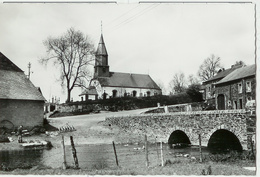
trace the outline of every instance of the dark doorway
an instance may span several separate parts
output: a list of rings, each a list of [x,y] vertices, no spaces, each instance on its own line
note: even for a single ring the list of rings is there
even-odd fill
[[[213,152],[228,152],[234,150],[238,151],[242,151],[242,147],[238,138],[231,132],[227,130],[221,129],[213,133],[210,138],[208,144],[208,148]]]
[[[242,99],[239,99],[239,109],[243,109],[243,103]]]
[[[225,98],[223,94],[221,94],[219,95],[218,96],[217,100],[218,104],[218,110],[225,110]]]
[[[177,130],[173,132],[170,136],[168,140],[168,143],[171,148],[175,146],[176,147],[180,147],[178,146],[182,147],[182,146],[184,147],[190,145],[191,143],[188,137],[185,133],[186,132],[184,132],[180,130]]]

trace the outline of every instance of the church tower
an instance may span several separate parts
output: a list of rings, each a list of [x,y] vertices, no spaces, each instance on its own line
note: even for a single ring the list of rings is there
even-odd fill
[[[100,40],[99,42],[95,56],[94,76],[95,78],[100,77],[109,77],[109,69],[108,60],[108,56],[104,41],[102,32],[101,34]]]

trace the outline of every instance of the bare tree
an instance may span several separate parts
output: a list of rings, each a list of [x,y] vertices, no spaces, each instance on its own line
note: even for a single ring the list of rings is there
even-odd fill
[[[180,93],[185,91],[186,89],[186,83],[185,76],[183,72],[179,72],[179,73],[174,74],[173,78],[170,82],[169,84],[170,90],[171,92],[176,93]]]
[[[166,89],[164,83],[159,79],[160,80],[156,80],[156,83],[162,91],[162,95],[165,95],[166,93]]]
[[[65,34],[59,37],[50,37],[46,40],[43,43],[47,50],[47,57],[40,59],[41,64],[46,64],[51,61],[52,61],[54,65],[58,66],[60,70],[60,80],[62,86],[66,86],[67,94],[67,98],[66,102],[69,102],[71,97],[71,92],[74,87],[85,87],[86,82],[90,80],[90,73],[87,67],[89,66],[94,58],[94,46],[88,36],[84,36],[82,32],[77,31],[73,28],[69,28]]]
[[[199,84],[199,80],[192,74],[188,76],[188,85],[190,85]]]
[[[198,72],[198,75],[202,81],[205,81],[209,79],[215,75],[221,67],[220,60],[221,60],[220,57],[218,57],[212,54],[211,56],[204,60],[202,66],[201,64]]]

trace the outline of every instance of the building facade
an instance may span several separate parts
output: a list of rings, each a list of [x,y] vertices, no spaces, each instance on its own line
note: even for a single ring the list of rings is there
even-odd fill
[[[118,97],[124,97],[128,96],[135,97],[147,97],[157,95],[161,95],[162,91],[160,88],[153,80],[149,75],[145,74],[122,73],[120,72],[111,72],[109,68],[108,61],[108,55],[104,41],[102,33],[97,49],[95,57],[94,76],[90,83],[90,87],[95,87],[96,91],[98,95],[98,99],[104,99]]]
[[[256,71],[255,65],[251,65],[249,66],[245,66],[234,71],[221,80],[215,84],[215,88],[216,100],[215,98],[216,109],[220,110],[229,109],[245,109],[245,107],[248,102],[256,99]]]

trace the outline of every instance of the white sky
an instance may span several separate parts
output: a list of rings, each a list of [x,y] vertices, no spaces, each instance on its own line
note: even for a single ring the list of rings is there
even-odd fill
[[[228,68],[237,61],[241,60],[248,64],[253,64],[255,60],[254,52],[255,48],[254,43],[254,4],[139,4],[135,3],[131,4],[18,4],[10,4],[0,4],[0,51],[10,59],[27,74],[28,71],[27,66],[30,61],[32,64],[32,70],[31,79],[35,86],[40,86],[44,96],[48,101],[53,96],[60,97],[63,103],[66,98],[66,91],[61,89],[60,84],[56,81],[59,77],[59,70],[49,65],[45,67],[38,63],[39,58],[46,56],[46,52],[43,42],[47,37],[51,36],[55,37],[65,33],[68,28],[72,27],[90,36],[96,48],[99,41],[100,35],[100,27],[101,19],[103,22],[103,33],[105,42],[109,56],[110,71],[149,74],[156,81],[162,82],[167,88],[172,77],[177,72],[182,71],[187,76],[191,74],[197,75],[198,70],[204,59],[214,54],[220,57],[224,68]],[[72,92],[74,100],[78,100],[79,89]]]

